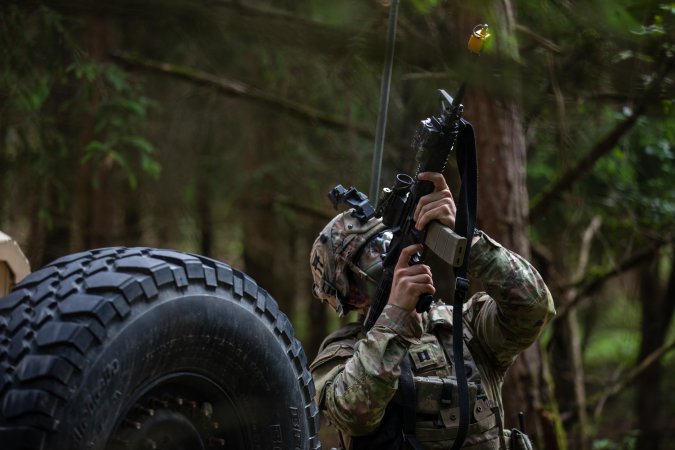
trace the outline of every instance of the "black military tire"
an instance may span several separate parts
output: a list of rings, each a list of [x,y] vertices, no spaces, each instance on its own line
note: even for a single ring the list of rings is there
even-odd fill
[[[7,297],[0,298],[0,446],[4,449],[190,449],[318,449],[318,413],[314,399],[314,387],[302,347],[294,337],[292,326],[270,295],[246,275],[222,263],[203,257],[167,250],[143,248],[109,248],[75,254],[60,259],[27,277]]]

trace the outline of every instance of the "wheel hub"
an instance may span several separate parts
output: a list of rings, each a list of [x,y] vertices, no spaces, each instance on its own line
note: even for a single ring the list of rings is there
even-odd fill
[[[109,441],[108,450],[215,450],[223,448],[227,445],[233,448],[246,448],[245,440],[237,423],[230,423],[237,417],[235,405],[225,393],[194,377],[184,377],[178,381],[174,380],[156,384],[137,400],[118,424]],[[220,425],[226,420],[230,431],[224,430]],[[177,392],[189,392],[191,395],[176,395]]]

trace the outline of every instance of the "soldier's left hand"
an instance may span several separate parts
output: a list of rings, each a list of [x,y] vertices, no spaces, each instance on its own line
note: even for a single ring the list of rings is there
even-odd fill
[[[417,303],[421,295],[426,294],[434,295],[435,291],[430,267],[424,264],[418,264],[410,265],[410,261],[415,253],[422,251],[423,247],[421,244],[413,244],[402,249],[395,267],[393,277],[388,303],[395,305],[408,311],[414,311]]]
[[[448,227],[453,228],[455,223],[456,210],[456,206],[449,188],[442,174],[435,172],[423,172],[418,174],[418,179],[432,182],[434,185],[434,191],[424,196],[419,200],[414,215],[417,230],[422,230],[427,224],[433,220],[437,220]]]

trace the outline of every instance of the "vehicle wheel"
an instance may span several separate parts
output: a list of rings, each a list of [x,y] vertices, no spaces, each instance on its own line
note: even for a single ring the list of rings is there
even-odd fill
[[[7,297],[0,298],[0,440],[3,449],[190,449],[319,449],[319,415],[314,399],[314,385],[306,366],[306,357],[290,323],[271,296],[246,275],[222,263],[204,257],[167,250],[144,248],[109,248],[75,254],[60,259],[25,278]]]

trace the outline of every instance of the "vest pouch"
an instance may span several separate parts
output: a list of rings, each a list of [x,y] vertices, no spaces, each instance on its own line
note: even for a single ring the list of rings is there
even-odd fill
[[[531,441],[527,435],[521,431],[517,429],[513,429],[509,432],[507,429],[506,436],[507,450],[533,450],[533,446]]]
[[[457,434],[459,423],[459,407],[457,382],[454,377],[432,377],[414,377],[417,396],[417,410],[418,416],[415,433],[419,441],[426,450],[446,450],[451,447]],[[472,416],[467,435],[463,448],[475,450],[500,450],[500,427],[491,403],[482,392],[478,384],[469,382],[470,407]]]
[[[417,414],[438,414],[448,410],[459,405],[457,380],[453,377],[446,377],[442,378],[437,376],[419,377],[413,377],[416,392],[417,410]],[[478,385],[469,381],[469,388],[470,408],[473,410],[476,401],[478,390]]]

